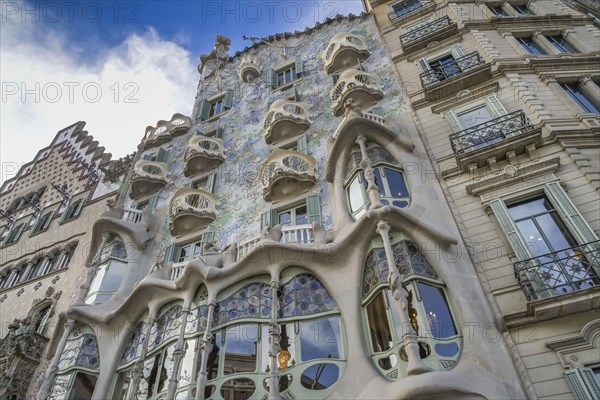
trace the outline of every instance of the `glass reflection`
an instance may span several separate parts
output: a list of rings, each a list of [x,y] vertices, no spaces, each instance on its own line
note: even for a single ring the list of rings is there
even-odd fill
[[[419,282],[418,287],[424,306],[430,332],[431,336],[435,338],[446,338],[456,336],[457,332],[453,319],[451,315],[446,297],[444,291],[440,288]]]
[[[256,355],[258,335],[258,329],[256,325],[239,325],[226,330],[224,366],[224,374],[226,375],[244,372],[254,372],[256,369],[256,363],[257,359]]]
[[[220,351],[222,344],[222,334],[223,333],[219,332],[214,335],[214,339],[211,350],[208,356],[207,367],[208,380],[215,379],[218,375],[219,365]],[[199,370],[201,357],[198,357],[198,364],[196,370]]]
[[[97,376],[82,372],[78,372],[75,377],[75,378],[68,400],[91,400],[96,384]]]
[[[242,378],[238,379],[232,379],[225,382],[221,387],[220,393],[224,400],[243,400],[250,399],[255,390],[255,385],[253,381],[249,379]]]
[[[196,339],[186,341],[185,349],[185,353],[182,361],[179,376],[178,388],[185,387],[193,382],[193,378],[194,358],[195,354],[194,350],[196,345]]]
[[[290,324],[284,324],[280,325],[280,336],[281,336],[279,344],[281,350],[278,352],[277,357],[278,368],[280,372],[292,367],[296,364],[296,337],[294,323]],[[269,326],[264,324],[261,328],[261,342],[262,346],[261,357],[261,368],[263,372],[269,372],[270,370],[269,345],[270,341]]]
[[[301,357],[302,361],[307,361],[315,359],[329,358],[338,359],[343,358],[343,347],[340,334],[340,322],[338,317],[330,317],[308,322],[304,322],[300,323],[300,327]]]
[[[384,290],[379,292],[367,307],[367,311],[370,334],[374,352],[380,352],[388,350],[393,346],[393,342],[387,315],[385,301],[383,297]]]
[[[336,383],[339,377],[339,369],[337,365],[331,364],[317,364],[306,369],[301,376],[301,384],[306,388],[312,390],[322,390],[330,387]]]

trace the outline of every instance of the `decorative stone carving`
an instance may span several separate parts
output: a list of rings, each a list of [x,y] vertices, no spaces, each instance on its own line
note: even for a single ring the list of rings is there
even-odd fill
[[[104,174],[104,182],[108,182],[113,183],[117,182],[121,176],[125,175],[130,168],[132,162],[135,155],[135,151],[133,153],[121,158],[109,162],[100,168]]]

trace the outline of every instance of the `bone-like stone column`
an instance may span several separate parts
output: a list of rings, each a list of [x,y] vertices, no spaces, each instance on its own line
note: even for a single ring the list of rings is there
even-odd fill
[[[268,400],[281,400],[282,398],[279,392],[278,368],[277,357],[280,350],[281,350],[280,345],[281,335],[280,328],[277,321],[277,313],[278,301],[277,292],[279,288],[279,282],[275,280],[271,282],[271,293],[272,297],[271,306],[271,311],[269,329],[269,357],[270,361],[269,386],[269,393]]]
[[[377,225],[377,233],[381,236],[384,246],[389,271],[388,276],[388,280],[393,297],[399,308],[399,314],[401,321],[403,332],[402,338],[404,343],[408,360],[407,375],[416,375],[432,371],[432,369],[425,365],[421,359],[419,347],[416,333],[413,328],[408,313],[408,293],[401,284],[404,276],[399,273],[393,256],[393,252],[389,236],[390,227],[387,221],[380,220]]]
[[[207,325],[202,339],[199,343],[199,349],[201,352],[201,361],[197,377],[196,391],[195,400],[204,400],[205,398],[204,394],[208,375],[207,368],[208,356],[212,350],[212,343],[214,339],[212,332],[212,327],[214,315],[214,309],[216,305],[214,301],[210,301],[208,307]]]
[[[102,256],[104,249],[110,238],[111,234],[109,233],[104,233],[102,236],[102,241],[95,258],[94,258],[88,272],[85,283],[80,287],[80,291],[77,302],[76,301],[75,305],[81,305],[85,304],[85,299],[89,291],[92,282],[98,272]]]
[[[185,331],[187,323],[187,319],[190,312],[189,304],[182,309],[182,321],[181,325],[178,339],[175,350],[173,354],[173,368],[171,376],[168,383],[167,396],[167,400],[170,400],[174,399],[175,393],[179,379],[179,372],[182,360],[185,354],[185,349],[186,345],[185,338]]]
[[[154,310],[149,317],[146,322],[144,340],[143,340],[141,353],[138,361],[134,365],[133,370],[133,374],[131,384],[129,391],[127,395],[127,399],[136,400],[137,398],[136,392],[137,392],[140,382],[146,357],[148,351],[148,347],[151,330],[156,318],[156,313]]]
[[[45,400],[49,395],[57,373],[60,360],[61,356],[64,351],[68,338],[72,331],[75,323],[74,319],[69,319],[65,324],[65,330],[58,345],[53,359],[51,364],[48,369],[48,372],[40,388],[37,399],[40,400]]]
[[[362,159],[360,165],[363,170],[364,170],[365,178],[367,181],[367,192],[369,196],[371,203],[371,208],[378,208],[383,206],[380,200],[380,195],[378,186],[375,182],[374,173],[370,158],[368,156],[366,148],[366,138],[360,134],[356,140],[356,142],[359,146],[361,151]]]

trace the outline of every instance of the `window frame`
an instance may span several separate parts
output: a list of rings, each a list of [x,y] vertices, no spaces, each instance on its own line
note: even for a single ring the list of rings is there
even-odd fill
[[[588,94],[583,86],[580,82],[568,83],[559,83],[562,89],[569,97],[573,103],[574,103],[585,113],[600,115],[600,104],[596,104],[595,100]],[[577,86],[575,91],[574,86]]]
[[[543,35],[554,47],[557,50],[561,53],[580,53],[580,51],[570,42],[568,40],[564,35],[560,34],[556,35]]]
[[[533,35],[527,35],[525,36],[520,36],[516,38],[520,45],[522,49],[523,49],[529,54],[535,56],[541,56],[548,55],[547,50],[537,41]]]

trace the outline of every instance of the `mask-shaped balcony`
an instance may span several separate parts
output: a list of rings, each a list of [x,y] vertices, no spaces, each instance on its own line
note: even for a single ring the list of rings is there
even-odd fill
[[[204,190],[181,188],[175,193],[170,203],[169,214],[171,221],[169,227],[171,235],[178,237],[204,229],[216,219],[216,207],[218,200],[214,194],[203,191]]]
[[[273,151],[263,165],[259,174],[259,178],[263,188],[263,196],[266,201],[278,200],[302,193],[303,192],[314,185],[317,179],[315,169],[315,159],[303,153],[286,150],[278,149]]]
[[[361,60],[365,59],[370,55],[365,40],[362,36],[344,32],[340,32],[333,36],[326,49],[322,54],[322,57],[325,62],[325,68],[327,73],[331,73],[355,65]]]
[[[147,126],[144,141],[142,147],[143,150],[160,145],[169,141],[173,138],[187,133],[191,126],[191,118],[176,112],[169,121],[160,120],[155,127]]]
[[[262,66],[259,58],[251,55],[246,55],[242,57],[239,69],[239,76],[242,81],[246,83],[250,82],[254,80],[259,77],[262,71]]]
[[[334,103],[334,115],[339,116],[343,114],[345,104],[348,99],[352,98],[355,107],[364,108],[370,107],[383,98],[383,93],[377,83],[377,77],[373,74],[355,69],[349,69],[341,74],[336,84],[330,93],[330,97]]]
[[[263,125],[265,129],[265,140],[267,144],[275,144],[287,139],[291,138],[301,133],[310,127],[311,122],[308,116],[308,106],[303,103],[295,102],[283,99],[274,102],[270,107],[267,115],[264,120]]]
[[[135,164],[132,178],[130,198],[137,199],[158,191],[164,187],[167,183],[168,167],[166,163],[147,160],[140,160]]]
[[[225,159],[223,139],[198,135],[191,138],[187,146],[184,158],[185,162],[184,175],[187,177],[193,176],[203,172],[209,171],[224,162]]]

